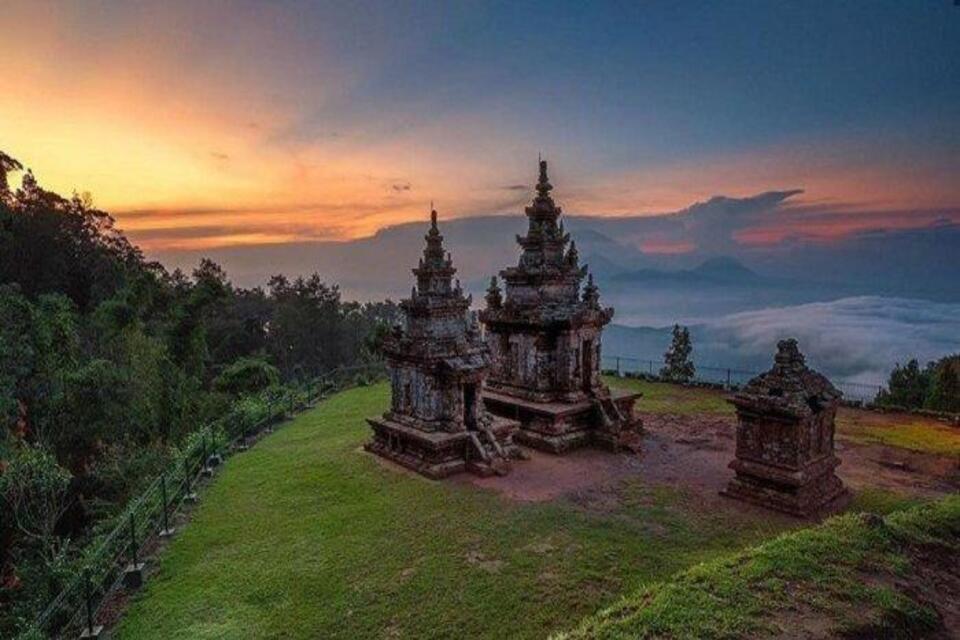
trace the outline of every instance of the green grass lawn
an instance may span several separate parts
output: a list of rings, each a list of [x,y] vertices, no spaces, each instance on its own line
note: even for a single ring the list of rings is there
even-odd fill
[[[932,419],[906,414],[881,414],[841,407],[837,420],[837,432],[840,437],[859,443],[877,444],[939,455],[960,456],[960,430]],[[725,400],[726,394],[720,390],[682,386],[673,384],[607,376],[606,381],[614,387],[638,391],[644,393],[637,404],[638,412],[657,414],[735,416],[735,411],[732,405]]]
[[[159,571],[136,597],[116,633],[124,639],[285,638],[543,638],[552,631],[572,628],[580,619],[642,585],[666,578],[679,570],[766,538],[788,526],[781,518],[739,516],[735,526],[722,513],[705,513],[683,494],[668,488],[625,487],[620,502],[603,511],[585,510],[567,501],[522,505],[464,483],[429,481],[384,465],[359,449],[369,434],[363,418],[380,413],[389,400],[386,384],[347,391],[326,401],[244,453],[230,459],[206,491],[192,519],[161,555]]]
[[[955,607],[957,569],[955,560],[960,552],[960,496],[954,495],[931,504],[891,514],[878,523],[853,514],[833,518],[821,526],[784,535],[751,549],[688,569],[669,580],[640,589],[609,608],[583,622],[575,631],[557,637],[566,640],[641,638],[823,637],[890,638],[941,637],[944,625],[931,605],[944,609]],[[947,580],[941,584],[931,573]]]
[[[620,378],[606,375],[605,380],[610,386],[641,392],[643,395],[637,403],[637,410],[644,413],[685,415],[702,414],[735,416],[735,409],[725,399],[725,395],[718,390],[684,386],[670,383],[653,382],[630,378]]]
[[[878,444],[929,453],[960,457],[960,429],[925,418],[903,415],[892,422],[886,421],[890,417],[884,415],[872,416],[863,412],[840,413],[837,426],[838,432],[845,437],[857,442]]]

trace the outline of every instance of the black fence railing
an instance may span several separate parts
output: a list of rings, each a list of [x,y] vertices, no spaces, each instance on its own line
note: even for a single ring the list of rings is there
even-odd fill
[[[695,375],[692,381],[724,385],[729,388],[742,386],[751,379],[763,372],[739,367],[728,367],[713,365],[705,365],[695,362]],[[612,355],[604,355],[602,359],[602,368],[606,371],[613,372],[619,375],[642,375],[650,377],[658,377],[661,369],[664,365],[662,358],[658,359]],[[872,402],[884,387],[883,383],[868,383],[831,378],[831,382],[843,393],[846,400],[865,403]]]
[[[18,637],[24,639],[97,637],[106,622],[105,610],[113,597],[120,593],[119,587],[137,588],[143,580],[146,559],[162,538],[173,534],[173,517],[184,505],[197,499],[194,490],[201,478],[212,476],[216,466],[232,453],[246,450],[255,439],[281,420],[311,406],[331,393],[381,378],[386,370],[381,362],[333,369],[301,387],[283,389],[268,398],[266,412],[255,421],[242,421],[231,415],[200,428],[189,437],[169,467],[150,482],[146,489],[117,516],[111,530],[87,550],[79,563],[82,567],[34,621],[33,626]]]

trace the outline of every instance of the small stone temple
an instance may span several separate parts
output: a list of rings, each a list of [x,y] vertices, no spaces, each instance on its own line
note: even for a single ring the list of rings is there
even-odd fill
[[[395,328],[385,341],[383,348],[390,374],[392,398],[390,410],[381,417],[367,420],[375,433],[365,449],[432,478],[440,478],[466,470],[482,475],[503,474],[509,470],[509,459],[522,455],[511,439],[520,425],[514,421],[485,412],[481,389],[489,363],[489,354],[473,314],[469,312],[471,298],[464,295],[459,283],[451,282],[456,271],[449,253],[445,253],[434,209],[423,256],[415,269],[416,283],[409,298],[400,303],[405,319],[405,326]]]
[[[635,445],[640,424],[633,416],[633,405],[639,394],[611,392],[601,380],[601,332],[613,315],[613,309],[600,306],[598,288],[579,261],[577,248],[558,220],[562,209],[552,200],[546,161],[542,161],[533,205],[527,207],[528,231],[516,239],[522,250],[518,265],[500,272],[505,284],[505,296],[494,276],[486,294],[486,307],[479,313],[493,360],[483,396],[487,407],[496,414],[520,420],[522,426],[515,439],[521,443],[557,454],[588,443],[611,448]]]
[[[736,458],[730,465],[736,475],[722,494],[799,516],[811,515],[844,494],[846,490],[834,471],[841,462],[834,452],[834,422],[841,394],[826,377],[807,367],[795,339],[779,341],[773,369],[753,379],[729,400],[737,411]]]

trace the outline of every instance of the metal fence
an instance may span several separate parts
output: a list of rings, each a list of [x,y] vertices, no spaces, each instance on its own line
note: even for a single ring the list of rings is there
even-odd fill
[[[143,579],[145,558],[161,539],[173,534],[172,519],[183,505],[196,499],[194,490],[201,478],[212,476],[216,466],[233,453],[246,450],[259,435],[271,429],[273,424],[312,405],[330,393],[380,378],[385,370],[381,362],[333,369],[300,388],[288,388],[268,398],[266,414],[252,425],[228,417],[202,427],[191,435],[171,466],[151,481],[147,487],[116,519],[111,530],[84,554],[81,562],[82,568],[36,619],[32,628],[23,634],[24,638],[64,638],[97,637],[105,621],[105,609],[119,592],[120,584],[135,589]]]
[[[723,385],[728,388],[741,386],[763,372],[739,367],[728,367],[695,363],[695,375],[692,381]],[[664,363],[662,359],[653,359],[615,355],[603,355],[602,366],[604,370],[614,372],[618,375],[643,375],[657,378]],[[831,382],[843,393],[846,400],[870,403],[885,386],[881,383],[867,383],[831,378]]]

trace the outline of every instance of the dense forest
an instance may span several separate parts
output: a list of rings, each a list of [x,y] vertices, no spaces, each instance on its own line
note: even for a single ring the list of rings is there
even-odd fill
[[[278,274],[263,288],[235,288],[219,265],[204,259],[190,275],[151,262],[116,229],[112,217],[94,207],[89,197],[66,198],[46,190],[14,159],[0,151],[0,636],[7,637],[34,617],[75,569],[82,552],[113,520],[144,482],[160,471],[181,444],[200,425],[231,410],[253,410],[284,385],[300,384],[334,367],[373,360],[379,339],[399,315],[391,302],[361,304],[343,301],[337,286],[325,283],[319,275],[291,280]],[[10,176],[21,174],[21,187],[13,189]]]

